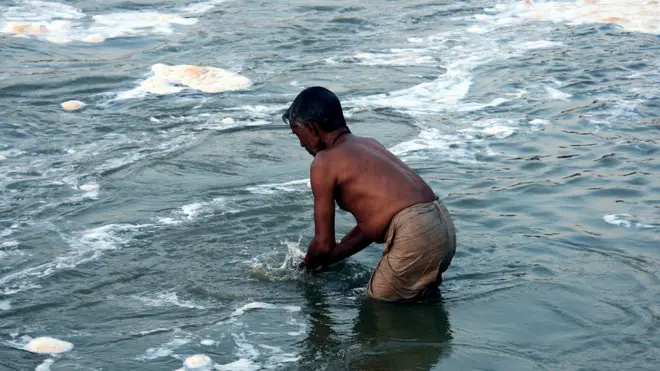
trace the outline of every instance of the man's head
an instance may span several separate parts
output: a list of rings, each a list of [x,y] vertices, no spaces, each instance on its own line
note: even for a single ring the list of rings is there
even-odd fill
[[[314,155],[325,148],[325,144],[323,140],[327,135],[341,129],[346,128],[346,123],[340,102],[336,95],[327,89],[322,87],[317,86],[305,89],[297,96],[287,111],[283,114],[282,119],[289,124],[292,130],[298,137],[302,146],[311,154]]]

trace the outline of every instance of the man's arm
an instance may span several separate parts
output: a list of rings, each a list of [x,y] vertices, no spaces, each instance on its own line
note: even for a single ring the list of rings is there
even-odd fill
[[[328,258],[327,266],[333,264],[349,257],[357,253],[370,245],[373,241],[364,235],[358,226],[356,226],[339,242]]]
[[[336,244],[335,235],[335,214],[334,191],[336,180],[333,172],[330,168],[329,162],[324,153],[318,153],[312,163],[310,173],[310,181],[314,199],[314,210],[315,236],[309,246],[305,259],[305,267],[312,270],[322,265],[328,265],[327,261],[330,255],[335,248]]]

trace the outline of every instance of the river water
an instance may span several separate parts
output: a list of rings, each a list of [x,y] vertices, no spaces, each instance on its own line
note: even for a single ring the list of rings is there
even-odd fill
[[[220,370],[657,370],[660,363],[660,143],[660,4],[646,0],[538,2],[393,0],[389,1],[321,0],[268,1],[84,0],[61,2],[2,0],[0,14],[0,260],[0,370],[177,370],[187,356],[206,353]],[[451,211],[457,228],[458,250],[441,289],[443,301],[416,305],[386,305],[363,300],[365,285],[383,247],[374,245],[324,274],[309,276],[293,269],[313,235],[312,197],[307,182],[310,158],[279,117],[298,92],[311,85],[324,85],[340,96],[352,131],[377,138],[427,180]],[[29,339],[47,335],[74,343],[73,351],[57,356],[34,355],[22,349]],[[353,227],[352,217],[340,211],[337,217],[337,239]],[[59,105],[72,99],[85,103],[81,110],[67,111]],[[217,67],[210,72],[193,66]]]

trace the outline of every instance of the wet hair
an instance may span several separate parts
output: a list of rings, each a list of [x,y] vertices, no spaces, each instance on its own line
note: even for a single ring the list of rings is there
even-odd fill
[[[340,102],[337,96],[329,90],[319,86],[304,89],[295,99],[291,105],[282,116],[283,121],[292,126],[297,121],[305,121],[317,124],[320,129],[325,132],[331,132],[347,126]]]

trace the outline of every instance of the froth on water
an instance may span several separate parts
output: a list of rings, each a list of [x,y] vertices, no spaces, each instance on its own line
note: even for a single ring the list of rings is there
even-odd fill
[[[660,33],[660,3],[656,0],[580,0],[572,2],[559,2],[555,1],[545,2],[526,0],[510,6],[502,5],[493,8],[497,10],[503,10],[505,15],[514,15],[521,18],[530,19],[546,20],[558,22],[569,22],[577,24],[586,23],[606,23],[615,24],[628,31],[656,34]],[[501,24],[506,22],[506,18],[500,18],[496,21]]]

